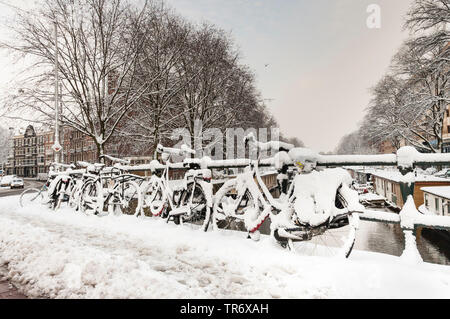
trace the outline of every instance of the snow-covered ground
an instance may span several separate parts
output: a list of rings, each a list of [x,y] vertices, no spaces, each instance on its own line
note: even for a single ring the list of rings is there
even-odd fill
[[[42,207],[19,208],[17,197],[0,198],[0,268],[5,276],[18,286],[21,291],[31,297],[70,298],[450,298],[450,267],[432,264],[407,264],[400,258],[382,254],[354,251],[348,260],[298,256],[275,245],[271,238],[263,236],[260,243],[245,239],[245,234],[233,232],[223,233],[210,232],[206,233],[183,226],[167,224],[160,219],[110,216],[102,217],[86,216],[65,208],[55,212]]]

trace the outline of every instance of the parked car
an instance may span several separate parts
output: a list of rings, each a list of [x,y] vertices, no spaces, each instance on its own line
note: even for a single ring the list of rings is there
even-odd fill
[[[17,178],[15,178],[11,181],[10,186],[11,189],[16,188],[24,188],[24,183],[23,179],[19,178],[15,177]]]
[[[14,178],[18,178],[17,177],[16,175],[9,175],[2,177],[2,178],[0,182],[0,187],[7,187],[11,186],[11,183]]]

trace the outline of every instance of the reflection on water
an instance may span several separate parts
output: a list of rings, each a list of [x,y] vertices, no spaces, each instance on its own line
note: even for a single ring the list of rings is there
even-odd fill
[[[356,249],[384,253],[399,256],[402,254],[404,247],[404,236],[399,224],[391,224],[366,221],[360,221],[360,226],[357,232],[356,240],[354,248]],[[440,231],[427,229],[419,229],[417,235],[417,247],[424,261],[433,263],[450,265],[450,235],[446,238]]]

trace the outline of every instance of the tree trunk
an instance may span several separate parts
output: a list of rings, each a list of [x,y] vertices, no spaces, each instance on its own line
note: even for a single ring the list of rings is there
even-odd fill
[[[104,144],[102,143],[103,144],[96,143],[97,149],[97,161],[100,163],[105,163],[105,161],[104,157],[101,156],[104,155]]]

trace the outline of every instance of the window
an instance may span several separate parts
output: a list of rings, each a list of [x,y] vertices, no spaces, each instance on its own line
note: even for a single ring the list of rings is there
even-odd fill
[[[446,202],[443,198],[442,200],[442,215],[445,216],[445,212]]]
[[[424,200],[425,208],[429,209],[427,208],[429,208],[428,195],[426,194],[424,194]]]
[[[396,206],[397,204],[397,198],[396,194],[393,193],[392,196],[392,201]]]
[[[435,212],[438,213],[439,213],[439,199],[437,198],[435,198]]]

